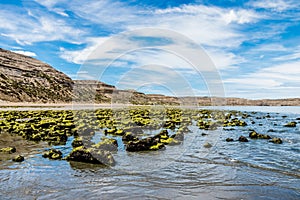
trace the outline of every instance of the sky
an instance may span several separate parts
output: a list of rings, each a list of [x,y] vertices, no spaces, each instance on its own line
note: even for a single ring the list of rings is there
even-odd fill
[[[85,0],[0,0],[0,47],[38,59],[49,64],[58,70],[63,72],[73,79],[96,79],[116,86],[121,89],[133,89],[147,93],[155,93],[178,96],[219,96],[255,99],[300,98],[300,2],[296,0],[207,0],[144,0]]]

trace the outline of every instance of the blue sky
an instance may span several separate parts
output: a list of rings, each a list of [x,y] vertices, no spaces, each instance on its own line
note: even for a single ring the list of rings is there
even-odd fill
[[[122,89],[134,89],[148,93],[162,93],[170,95],[224,95],[228,97],[238,97],[254,99],[267,98],[287,98],[300,97],[300,2],[296,0],[241,0],[215,1],[203,0],[193,1],[149,0],[145,1],[131,0],[126,1],[100,0],[102,1],[90,0],[83,1],[77,0],[22,0],[0,0],[0,47],[37,58],[49,64],[73,78],[87,79],[91,78],[100,80],[117,86]],[[203,57],[205,53],[208,58]]]

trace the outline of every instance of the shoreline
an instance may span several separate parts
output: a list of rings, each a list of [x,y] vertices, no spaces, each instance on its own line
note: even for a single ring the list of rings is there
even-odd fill
[[[101,104],[85,103],[75,103],[77,104],[69,103],[24,103],[0,102],[0,111],[34,111],[51,110],[55,110],[59,111],[64,110],[85,110],[108,109],[119,109],[133,107],[141,107],[174,108],[192,109],[225,110],[250,111],[251,112],[272,112],[287,113],[300,114],[300,106],[267,106],[245,105],[230,105],[208,106],[194,106],[196,105],[189,106],[185,106],[181,105],[177,106],[171,105],[145,105],[123,104],[117,104],[105,103]]]

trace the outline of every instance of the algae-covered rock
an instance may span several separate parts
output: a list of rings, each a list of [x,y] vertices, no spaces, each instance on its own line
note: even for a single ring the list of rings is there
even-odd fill
[[[226,142],[233,142],[235,140],[232,138],[226,138]]]
[[[238,140],[238,141],[243,142],[248,142],[248,139],[246,137],[242,136],[240,136]]]
[[[104,130],[104,133],[105,135],[110,134],[114,134],[118,131],[117,130],[115,127],[111,129],[108,129]]]
[[[1,147],[0,152],[8,153],[11,154],[16,152],[16,148],[14,147],[4,147],[6,148],[2,148]]]
[[[17,162],[23,162],[24,161],[24,157],[20,155],[17,156],[12,159],[12,161]]]
[[[106,165],[113,166],[115,165],[115,161],[111,153],[108,151],[100,149],[91,148],[87,148],[83,146],[79,146],[81,147],[74,148],[70,154],[66,157],[66,160],[71,161],[83,162],[88,163],[98,164],[102,164]]]
[[[152,145],[149,150],[155,150],[153,151],[165,149],[165,147],[163,143],[157,143],[156,145]]]
[[[270,139],[272,138],[268,135],[260,134],[254,131],[253,131],[249,133],[249,137],[252,139]]]
[[[170,137],[166,139],[160,139],[160,143],[162,143],[166,145],[172,145],[170,146],[174,145],[177,145],[181,143],[181,141],[175,139],[175,138]]]
[[[187,127],[189,126],[182,126],[178,128],[177,133],[188,133],[192,131]]]
[[[98,143],[92,146],[94,148],[110,151],[117,151],[118,149],[118,144],[116,139],[110,138],[103,138],[101,139],[103,140]]]
[[[150,137],[144,139],[136,141],[131,141],[126,144],[126,150],[129,151],[133,152],[136,151],[144,151],[155,150],[164,149],[164,145],[162,142],[161,145],[158,145],[158,143],[160,143],[158,138]],[[156,148],[157,147],[159,148]]]
[[[125,142],[132,141],[136,141],[139,139],[137,137],[132,134],[134,133],[129,132],[125,133],[122,137],[122,141]]]
[[[162,139],[168,139],[169,137],[168,131],[164,129],[165,130],[160,131],[160,133],[159,133],[152,137],[155,139],[157,138]]]
[[[211,148],[213,146],[209,143],[207,142],[202,146],[206,148]]]
[[[58,150],[54,149],[50,149],[49,151],[44,152],[43,157],[46,158],[52,159],[55,160],[60,160],[62,157],[62,152]]]
[[[71,144],[73,148],[80,147],[78,146],[83,146],[83,138],[81,137],[76,137],[72,142],[72,144]]]
[[[277,144],[282,144],[283,143],[281,139],[279,138],[272,138],[269,142]]]
[[[284,125],[286,127],[296,127],[297,122],[290,122]]]

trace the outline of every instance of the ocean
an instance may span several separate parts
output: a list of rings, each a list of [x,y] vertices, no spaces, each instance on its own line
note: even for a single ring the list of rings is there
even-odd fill
[[[163,151],[139,152],[126,152],[124,146],[120,145],[118,151],[113,154],[117,164],[111,167],[75,162],[68,162],[64,160],[50,160],[42,157],[43,151],[50,147],[33,147],[31,152],[27,156],[24,162],[16,163],[9,161],[0,161],[0,199],[134,199],[256,199],[300,199],[300,107],[233,107],[201,107],[197,109],[238,110],[248,115],[243,119],[248,126],[220,127],[215,130],[201,130],[194,124],[189,126],[191,132],[186,134],[182,144],[174,146],[169,146]],[[249,139],[249,142],[240,142],[236,140],[241,136],[248,137],[249,133],[254,130],[259,133],[265,134],[282,139],[283,144],[275,144],[263,139]],[[69,137],[66,145],[58,145],[53,147],[62,151],[65,157],[71,150],[71,143],[74,137]],[[297,127],[285,127],[284,125],[292,121],[298,122]],[[233,138],[234,142],[226,142],[226,138]],[[103,133],[99,131],[94,138],[100,137]],[[204,148],[206,143],[212,144],[210,148]],[[155,130],[150,130],[148,134],[154,134]]]

